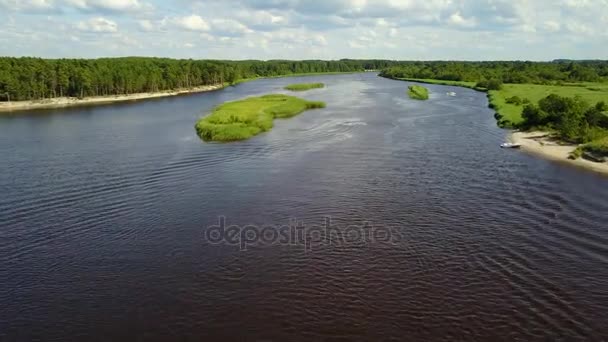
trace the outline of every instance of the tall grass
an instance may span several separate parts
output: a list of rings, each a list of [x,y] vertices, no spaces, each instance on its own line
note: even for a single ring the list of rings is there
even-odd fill
[[[422,86],[413,85],[408,87],[408,93],[410,97],[410,98],[418,100],[427,100],[429,97],[429,93],[428,89]]]
[[[301,83],[299,84],[292,84],[285,87],[284,88],[284,89],[292,91],[304,91],[317,88],[323,88],[325,84],[321,83]]]
[[[254,97],[236,101],[227,102],[213,109],[211,114],[199,120],[195,126],[197,133],[202,140],[209,141],[230,141],[243,140],[269,130],[273,127],[273,119],[278,118],[289,118],[309,109],[320,108],[325,108],[325,102],[309,101],[291,96],[275,94],[258,97]]]
[[[608,156],[608,137],[604,137],[604,138],[599,139],[583,145],[583,150],[595,153],[600,155],[607,156]]]

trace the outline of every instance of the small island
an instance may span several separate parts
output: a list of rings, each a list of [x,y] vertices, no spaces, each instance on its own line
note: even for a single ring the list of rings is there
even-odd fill
[[[292,91],[306,91],[311,89],[320,88],[324,88],[324,84],[322,83],[302,83],[298,84],[291,84],[285,87],[284,88],[284,89]]]
[[[325,107],[325,103],[318,101],[309,101],[291,96],[279,94],[272,94],[259,97],[253,97],[225,103],[214,108],[211,114],[200,119],[195,126],[198,136],[205,141],[219,141],[223,142],[244,140],[271,129],[275,118],[287,118],[292,117],[306,110]]]
[[[410,97],[410,98],[418,100],[428,100],[429,98],[429,93],[428,89],[422,86],[414,85],[408,87],[408,93]]]

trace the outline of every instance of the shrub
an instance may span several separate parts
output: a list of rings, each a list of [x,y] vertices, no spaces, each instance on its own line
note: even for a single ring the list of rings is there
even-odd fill
[[[502,89],[502,81],[495,79],[491,79],[489,80],[485,80],[479,81],[476,85],[477,88],[484,88],[488,90],[498,90]]]
[[[522,99],[517,96],[514,96],[506,99],[506,103],[510,104],[521,105],[523,103]]]

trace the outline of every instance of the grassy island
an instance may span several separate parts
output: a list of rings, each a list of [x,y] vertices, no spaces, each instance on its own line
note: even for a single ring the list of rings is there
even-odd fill
[[[413,85],[408,87],[408,93],[410,97],[410,98],[418,100],[426,100],[429,98],[429,94],[428,89],[422,86]]]
[[[292,84],[285,87],[284,89],[292,91],[304,91],[317,88],[323,88],[325,84],[321,83],[302,83],[298,84]]]
[[[232,141],[243,140],[269,130],[273,127],[273,118],[287,118],[292,117],[306,110],[325,107],[325,102],[309,101],[296,97],[278,94],[272,94],[259,97],[253,97],[225,103],[214,108],[211,114],[199,120],[195,126],[197,133],[202,140],[209,141]]]

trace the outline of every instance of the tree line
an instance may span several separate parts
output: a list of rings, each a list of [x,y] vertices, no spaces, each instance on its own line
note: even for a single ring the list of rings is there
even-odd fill
[[[576,61],[558,60],[551,62],[509,61],[479,62],[456,62],[446,61],[424,62],[401,62],[388,67],[381,72],[381,76],[392,78],[407,78],[430,79],[453,81],[484,82],[493,82],[493,84],[512,83],[549,84],[557,84],[571,82],[596,82],[608,80],[608,61]]]
[[[72,97],[104,96],[161,91],[229,83],[242,79],[258,77],[268,77],[303,73],[352,72],[385,68],[396,63],[391,61],[373,60],[353,60],[323,61],[319,60],[297,61],[274,60],[268,61],[255,61],[181,60],[162,58],[129,57],[125,58],[77,59],[45,59],[24,57],[20,58],[0,57],[0,101],[34,100],[67,96]]]
[[[562,82],[598,81],[608,80],[608,61],[500,62],[415,61],[361,60],[344,59],[333,61],[312,60],[296,61],[279,60],[261,61],[255,60],[233,61],[205,60],[181,60],[162,58],[135,57],[88,59],[48,59],[24,57],[20,58],[0,57],[0,101],[16,100],[33,100],[66,96],[73,97],[102,96],[162,91],[235,82],[240,79],[312,73],[337,72],[354,72],[368,70],[381,70],[381,76],[396,78],[429,78],[441,80],[478,82],[482,85],[499,85],[503,83],[515,83],[558,84]]]

